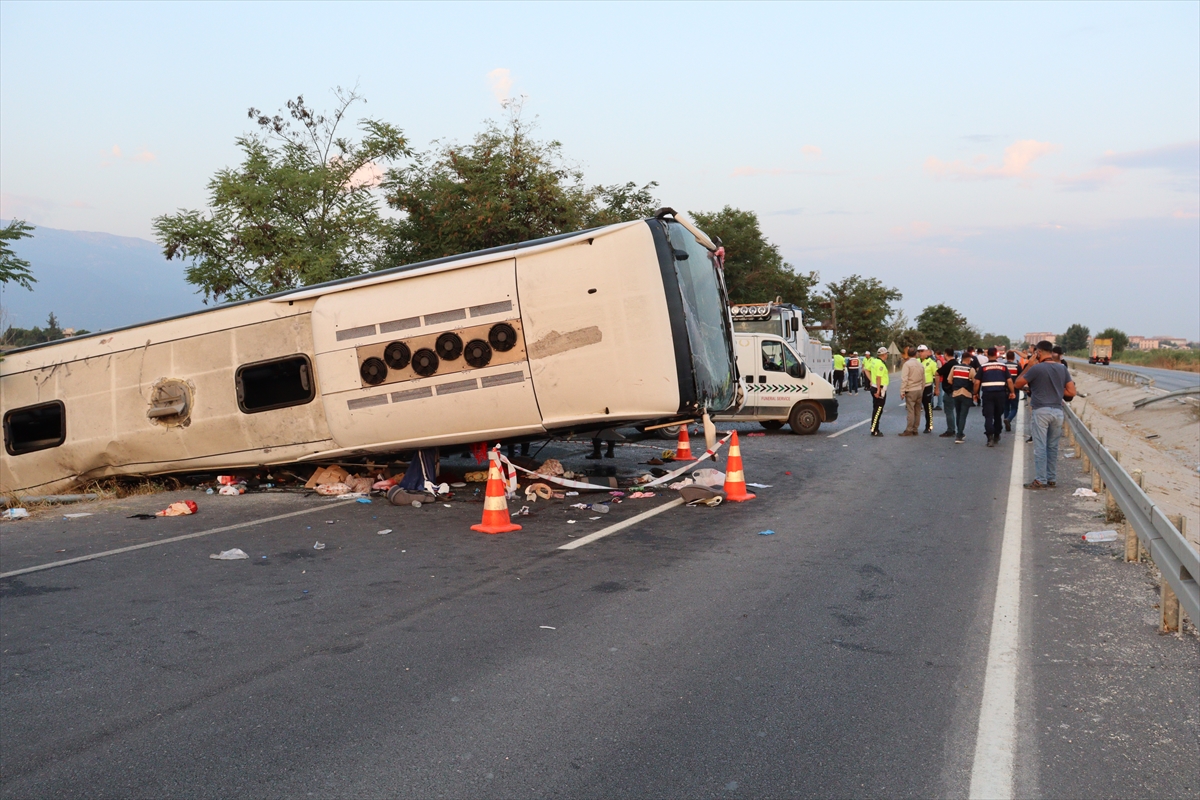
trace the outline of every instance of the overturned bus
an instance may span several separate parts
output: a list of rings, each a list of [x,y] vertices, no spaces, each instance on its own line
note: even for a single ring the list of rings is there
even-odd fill
[[[669,422],[729,410],[740,398],[725,288],[717,246],[687,221],[666,208],[655,217],[372,273],[149,323],[15,350],[0,363],[4,450],[0,457],[0,492],[52,493],[95,478],[343,459],[411,449],[594,430],[619,425]]]

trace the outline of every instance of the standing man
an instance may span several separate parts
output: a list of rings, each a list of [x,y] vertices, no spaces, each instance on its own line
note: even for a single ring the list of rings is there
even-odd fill
[[[847,375],[848,389],[850,394],[857,394],[859,385],[860,365],[860,360],[858,352],[855,350],[847,360]]]
[[[998,353],[997,347],[992,347],[987,350],[987,360],[977,369],[974,381],[974,393],[982,408],[988,447],[994,447],[999,441],[1002,421],[1008,400],[1015,398],[1015,391],[1005,364],[996,360]]]
[[[959,363],[956,357],[954,348],[947,348],[944,352],[944,359],[937,372],[938,380],[943,401],[943,407],[946,418],[947,430],[939,436],[946,438],[955,436],[956,424],[956,399],[953,395],[953,386],[951,380],[951,370]]]
[[[1017,413],[1019,405],[1019,398],[1015,392],[1007,401],[1004,418],[1004,428],[1006,432],[1012,432],[1011,424]],[[1012,350],[1008,350],[1006,354],[1005,366],[1008,372],[1010,380],[1014,382],[1021,372],[1022,368],[1022,364],[1017,360],[1017,353]]]
[[[870,429],[870,436],[883,436],[879,428],[880,421],[886,398],[887,388],[890,382],[889,372],[884,358],[887,354],[887,347],[879,347],[877,353],[877,357],[872,359],[867,369],[867,374],[872,395],[872,415]]]
[[[833,355],[833,385],[835,390],[835,394],[839,395],[842,393],[845,373],[846,352],[843,348],[840,353]]]
[[[925,422],[924,433],[932,433],[933,427],[934,397],[938,395],[938,388],[936,377],[939,365],[929,348],[925,345],[920,345],[917,350],[917,356],[924,370],[924,382],[922,402],[925,413]]]
[[[915,356],[911,347],[905,347],[902,356],[904,360],[900,369],[901,379],[901,394],[904,399],[907,413],[907,423],[904,431],[899,436],[917,436],[920,420],[924,389],[925,368],[919,359]]]
[[[973,367],[969,352],[964,352],[963,357],[960,361],[948,362],[954,364],[949,371],[952,403],[955,409],[955,422],[956,428],[955,443],[963,443],[965,439],[965,425],[969,411],[973,404],[974,388],[974,382],[976,371]]]
[[[1016,380],[1015,385],[1018,389],[1028,386],[1031,399],[1035,470],[1036,476],[1032,482],[1025,484],[1026,488],[1036,490],[1056,486],[1056,471],[1059,440],[1061,436],[1064,416],[1062,402],[1075,396],[1076,388],[1066,367],[1054,360],[1053,347],[1050,342],[1043,340],[1036,345],[1035,362],[1028,366]]]

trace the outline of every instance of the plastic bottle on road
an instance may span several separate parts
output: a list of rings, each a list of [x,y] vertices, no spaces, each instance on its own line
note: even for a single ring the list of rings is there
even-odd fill
[[[1114,530],[1106,530],[1104,531],[1096,531],[1085,533],[1082,537],[1083,541],[1090,543],[1109,542],[1118,540],[1118,533]]]

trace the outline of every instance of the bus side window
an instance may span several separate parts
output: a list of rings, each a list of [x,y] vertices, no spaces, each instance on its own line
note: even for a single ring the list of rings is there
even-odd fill
[[[781,343],[770,341],[764,341],[762,344],[762,358],[764,371],[771,371],[780,372],[784,371],[784,364],[783,347]]]
[[[311,365],[307,356],[297,355],[240,366],[237,371],[235,381],[239,408],[244,413],[253,413],[309,403],[315,398],[315,387],[313,382]]]
[[[5,448],[10,455],[18,455],[59,446],[65,442],[65,407],[61,400],[11,410],[5,413],[3,419],[3,429]]]

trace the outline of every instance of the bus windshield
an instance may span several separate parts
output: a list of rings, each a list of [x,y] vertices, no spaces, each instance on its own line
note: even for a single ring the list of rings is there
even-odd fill
[[[725,290],[720,279],[715,255],[702,245],[684,226],[672,220],[664,220],[670,243],[675,252],[674,264],[683,301],[698,404],[715,412],[723,411],[734,405],[736,390],[735,364]]]

